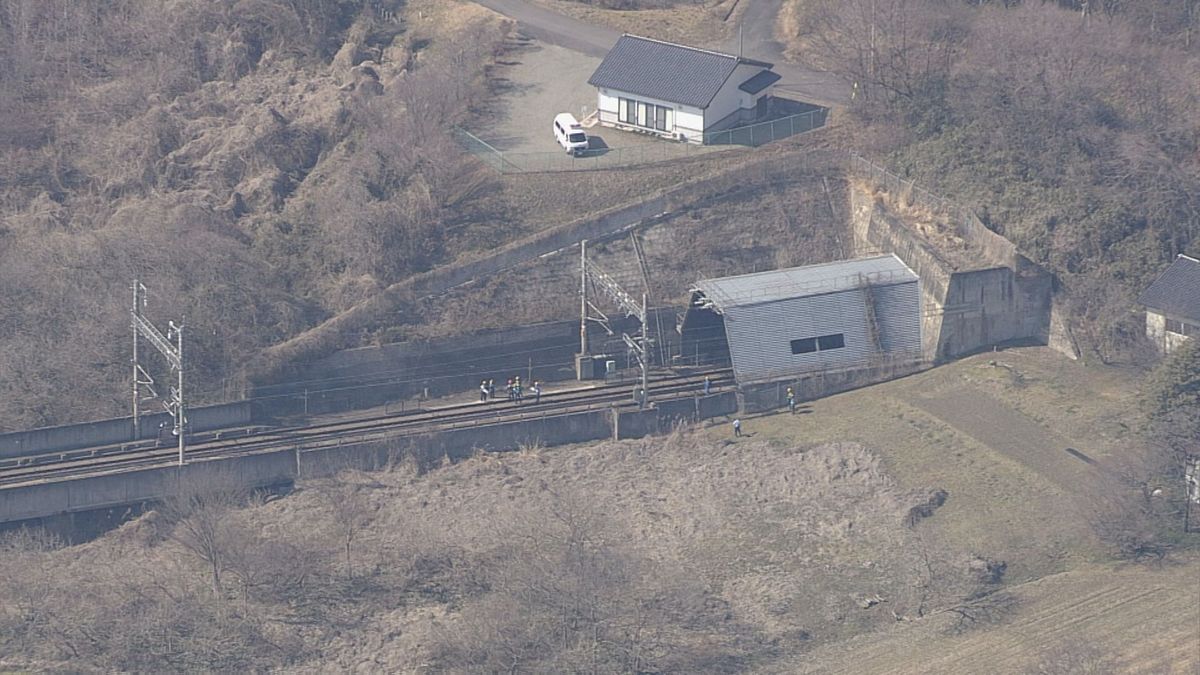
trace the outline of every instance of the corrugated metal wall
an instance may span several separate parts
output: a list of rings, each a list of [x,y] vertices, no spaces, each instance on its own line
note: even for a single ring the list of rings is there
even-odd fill
[[[846,291],[729,308],[725,314],[725,326],[736,377],[741,382],[779,378],[802,373],[865,365],[880,354],[873,347],[867,324],[866,292],[858,288]],[[920,355],[920,300],[918,282],[872,287],[876,308],[876,322],[879,327],[881,344],[885,353],[910,352],[916,357]],[[800,354],[792,354],[791,341],[839,333],[844,335],[844,348]]]
[[[910,353],[914,359],[921,355],[921,301],[918,283],[871,287],[875,299],[876,309],[876,319],[880,332],[880,343],[883,351],[889,354]]]

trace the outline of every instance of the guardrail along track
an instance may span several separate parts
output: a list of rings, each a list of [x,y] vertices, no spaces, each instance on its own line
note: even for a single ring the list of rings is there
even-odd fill
[[[290,448],[305,450],[340,445],[346,442],[366,442],[427,433],[563,415],[591,410],[637,406],[632,399],[633,382],[622,382],[589,389],[579,389],[543,394],[539,403],[527,396],[519,405],[507,400],[466,403],[287,428],[266,429],[233,438],[219,438],[193,443],[186,448],[186,459],[191,460],[248,454]],[[0,487],[21,483],[68,479],[76,476],[170,465],[178,459],[177,449],[173,446],[159,447],[154,444],[125,444],[60,452],[7,460],[0,464]],[[662,377],[649,382],[650,401],[678,398],[699,393],[705,375],[711,378],[714,392],[727,389],[733,382],[731,369],[722,369],[688,375]]]

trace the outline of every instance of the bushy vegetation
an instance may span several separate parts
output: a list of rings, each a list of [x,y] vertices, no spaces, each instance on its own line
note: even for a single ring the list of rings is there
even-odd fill
[[[128,289],[136,276],[151,289],[146,313],[156,322],[187,317],[192,401],[219,399],[237,393],[249,357],[405,275],[430,267],[450,254],[441,237],[452,210],[471,196],[478,181],[443,131],[466,112],[483,84],[483,73],[507,30],[498,17],[453,3],[413,3],[427,20],[410,31],[402,0],[121,0],[6,0],[0,3],[0,431],[98,417],[123,411],[129,374]]]
[[[866,150],[909,176],[975,209],[987,224],[1058,274],[1078,328],[1102,359],[1126,358],[1142,331],[1132,300],[1176,253],[1194,249],[1200,226],[1200,49],[1200,10],[1194,2],[1163,0],[1140,2],[962,2],[947,0],[797,0],[792,28],[796,42],[855,87],[852,108],[865,127]]]

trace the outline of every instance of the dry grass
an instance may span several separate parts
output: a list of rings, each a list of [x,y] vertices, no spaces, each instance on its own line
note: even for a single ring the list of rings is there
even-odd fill
[[[777,672],[870,673],[986,672],[1061,675],[1084,673],[1159,673],[1185,675],[1200,670],[1200,604],[1195,601],[1195,581],[1200,565],[1200,558],[1191,555],[1164,567],[1088,565],[1017,587],[1011,593],[1021,609],[1001,628],[948,637],[944,630],[956,619],[951,615],[939,615],[926,622],[902,625],[892,632],[816,650],[799,661],[782,666]]]
[[[38,547],[0,553],[0,588],[0,667],[37,669],[70,663],[72,668],[129,669],[286,666],[320,670],[473,670],[526,638],[528,626],[547,630],[545,603],[574,597],[619,623],[637,615],[657,626],[651,666],[679,671],[969,672],[988,664],[1003,672],[1076,672],[1095,663],[1103,671],[1187,672],[1197,662],[1190,633],[1197,605],[1185,589],[1198,565],[1184,552],[1156,568],[1111,566],[1080,507],[1097,476],[1087,463],[1060,463],[1061,448],[1044,448],[1046,462],[1011,451],[1008,435],[1067,440],[1104,464],[1134,443],[1120,431],[1133,396],[1126,373],[1063,361],[1044,348],[985,354],[899,381],[812,402],[797,414],[743,418],[749,438],[732,441],[726,423],[660,438],[481,455],[454,465],[419,468],[410,462],[379,473],[353,473],[301,486],[294,495],[233,511],[221,535],[246,554],[232,557],[223,600],[213,597],[205,564],[165,533],[153,515],[89,544],[51,552]],[[1005,438],[987,437],[945,408],[947,391],[995,400],[993,412],[1016,421]],[[576,651],[547,646],[553,661],[524,661],[532,670],[577,671]],[[946,502],[913,526],[908,514],[935,490],[947,491]],[[604,577],[574,574],[563,552],[582,545],[591,551],[580,563]],[[999,592],[982,577],[991,560],[1008,563]],[[354,497],[353,518],[339,517],[329,498],[348,494]],[[354,525],[353,551],[343,550],[348,522]],[[548,583],[530,589],[531,570]]]

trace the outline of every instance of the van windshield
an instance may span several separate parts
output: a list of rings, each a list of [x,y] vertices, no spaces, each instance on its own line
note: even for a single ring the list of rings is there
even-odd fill
[[[586,137],[585,133],[579,132],[569,134],[568,139],[571,143],[586,142]]]

